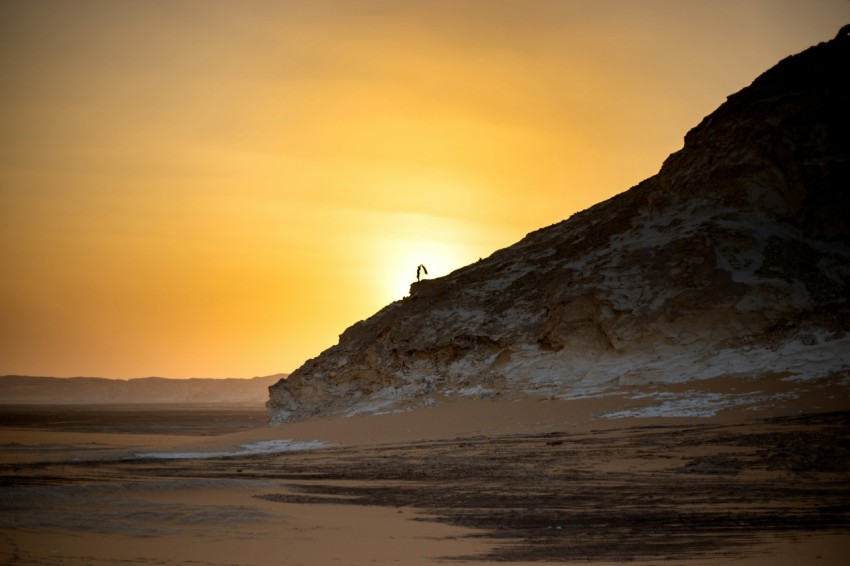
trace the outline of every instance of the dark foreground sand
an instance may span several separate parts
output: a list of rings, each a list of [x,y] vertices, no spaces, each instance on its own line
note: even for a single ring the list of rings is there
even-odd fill
[[[846,564],[850,543],[850,395],[837,380],[799,385],[766,380],[715,380],[695,386],[635,388],[595,399],[454,401],[395,414],[322,419],[277,427],[257,427],[258,409],[217,414],[183,408],[147,413],[131,407],[102,412],[90,408],[4,409],[0,437],[0,564],[335,564],[528,563],[544,561],[583,564]],[[279,440],[327,442],[322,449],[248,455],[242,446],[265,446]],[[700,398],[721,404],[731,398],[744,400],[711,417],[658,416],[684,412]]]

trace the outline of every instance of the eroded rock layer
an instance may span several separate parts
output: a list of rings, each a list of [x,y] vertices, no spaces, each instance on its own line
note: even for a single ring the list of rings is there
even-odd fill
[[[412,284],[410,296],[347,329],[336,344],[270,388],[269,408],[275,421],[285,421],[321,413],[373,411],[407,399],[430,403],[444,395],[488,396],[516,393],[574,396],[618,384],[680,381],[726,375],[777,373],[777,378],[813,378],[841,374],[850,368],[850,184],[850,36],[844,31],[837,38],[785,59],[728,100],[686,135],[683,149],[669,156],[658,174],[627,191],[559,223],[532,233],[516,244],[444,277]]]

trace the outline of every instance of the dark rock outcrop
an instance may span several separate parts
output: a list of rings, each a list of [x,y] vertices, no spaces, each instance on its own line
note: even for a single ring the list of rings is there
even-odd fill
[[[394,303],[343,332],[338,343],[270,388],[268,407],[275,421],[283,421],[325,412],[361,412],[411,399],[432,401],[441,395],[489,395],[531,393],[566,396],[606,387],[613,383],[665,382],[770,372],[800,378],[824,376],[850,367],[850,181],[850,36],[844,34],[782,61],[728,100],[686,135],[684,147],[666,160],[658,174],[629,190],[557,224],[532,233],[518,243],[447,276],[412,284],[409,298]]]

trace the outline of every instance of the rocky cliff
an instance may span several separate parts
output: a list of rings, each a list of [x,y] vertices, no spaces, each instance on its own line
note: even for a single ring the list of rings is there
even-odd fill
[[[518,243],[447,276],[412,284],[410,295],[346,330],[335,345],[270,388],[268,408],[278,422],[329,412],[354,414],[406,401],[432,403],[451,395],[544,394],[550,396],[575,396],[619,384],[682,381],[725,375],[764,375],[801,379],[848,374],[850,363],[850,105],[850,35],[845,29],[835,38],[784,60],[728,100],[686,135],[683,148],[666,159],[658,174],[629,190],[557,224],[532,233]]]

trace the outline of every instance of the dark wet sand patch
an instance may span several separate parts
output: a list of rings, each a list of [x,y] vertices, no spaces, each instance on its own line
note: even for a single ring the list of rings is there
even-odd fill
[[[0,427],[68,432],[127,434],[200,435],[218,435],[265,426],[269,418],[263,406],[247,405],[139,404],[133,405],[0,405]]]
[[[263,486],[256,496],[264,501],[299,504],[377,506],[413,510],[417,521],[433,521],[476,529],[474,537],[497,541],[488,554],[448,558],[500,561],[601,561],[723,559],[750,556],[759,543],[778,537],[812,533],[839,533],[850,537],[850,411],[728,424],[714,421],[644,426],[638,424],[574,434],[568,432],[470,437],[397,444],[339,447],[309,452],[195,460],[168,461],[141,459],[0,467],[0,482],[6,486],[48,486],[73,489],[73,485],[133,485],[179,481]]]

